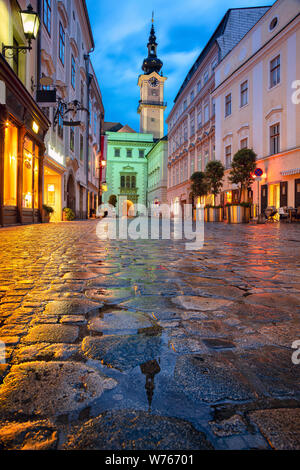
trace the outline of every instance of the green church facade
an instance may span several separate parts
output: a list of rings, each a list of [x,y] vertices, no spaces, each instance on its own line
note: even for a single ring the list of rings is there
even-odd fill
[[[148,165],[146,156],[152,148],[154,143],[152,134],[116,132],[106,132],[107,138],[107,169],[106,173],[107,187],[107,192],[104,193],[103,202],[108,203],[110,195],[115,195],[119,201],[120,196],[124,197],[131,203],[135,205],[138,203],[147,206],[147,200]]]

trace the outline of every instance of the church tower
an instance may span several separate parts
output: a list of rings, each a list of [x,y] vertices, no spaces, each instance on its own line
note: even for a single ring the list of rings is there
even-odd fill
[[[140,98],[138,112],[140,115],[140,132],[153,134],[155,139],[161,139],[164,135],[164,111],[166,108],[166,104],[164,101],[164,83],[167,78],[163,76],[160,72],[163,65],[162,61],[157,56],[157,45],[154,27],[154,21],[152,16],[152,25],[147,46],[148,50],[148,57],[144,59],[142,69],[144,73],[139,76],[138,85],[140,88]]]

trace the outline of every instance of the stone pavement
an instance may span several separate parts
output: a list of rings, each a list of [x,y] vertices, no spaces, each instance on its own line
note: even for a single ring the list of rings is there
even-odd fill
[[[5,343],[6,364],[0,365],[0,449],[264,449],[300,449],[300,366],[292,363],[292,342],[299,340],[300,286],[300,226],[273,224],[259,226],[207,224],[204,249],[197,252],[185,251],[184,242],[162,241],[100,241],[96,236],[96,221],[88,221],[0,229],[0,340]]]

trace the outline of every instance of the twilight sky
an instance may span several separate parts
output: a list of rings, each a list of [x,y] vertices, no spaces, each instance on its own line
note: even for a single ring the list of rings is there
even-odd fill
[[[158,45],[158,56],[164,62],[163,72],[168,78],[165,84],[165,99],[168,103],[166,118],[172,107],[174,99],[188,71],[221,20],[226,11],[230,8],[263,5],[271,5],[273,0],[204,0],[133,0],[86,0],[91,20],[96,47],[91,56],[98,78],[103,97],[106,116],[106,121],[114,121],[129,125],[139,132],[139,117],[137,113],[137,107],[139,98],[138,77],[142,72],[141,68],[143,60],[147,55],[147,45],[151,24],[152,9],[155,16],[155,27]]]

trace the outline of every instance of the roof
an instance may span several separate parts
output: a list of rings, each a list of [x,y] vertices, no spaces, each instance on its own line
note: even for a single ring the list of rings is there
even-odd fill
[[[131,126],[126,125],[124,126],[116,132],[125,133],[135,133],[137,132],[130,127]]]
[[[211,37],[203,49],[195,62],[189,71],[176,96],[174,101],[175,103],[202,62],[212,48],[214,44],[218,43],[219,51],[219,60],[222,60],[227,54],[245,35],[269,9],[271,6],[258,6],[256,7],[235,8],[227,10],[227,11]]]
[[[121,123],[117,122],[105,122],[104,125],[104,131],[107,132],[118,132],[124,126]]]

